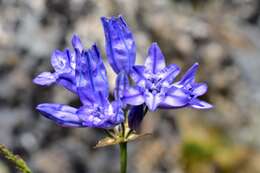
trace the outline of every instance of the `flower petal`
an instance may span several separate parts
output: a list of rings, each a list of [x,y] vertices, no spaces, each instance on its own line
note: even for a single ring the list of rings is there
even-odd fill
[[[122,16],[118,16],[120,17],[114,17],[108,18],[102,17],[101,19],[103,26],[104,31],[106,40],[106,51],[109,63],[115,72],[118,73],[121,71],[125,71],[128,73],[134,64],[135,63],[136,51],[136,47],[132,33],[128,27],[125,21]]]
[[[206,93],[207,92],[207,88],[208,88],[206,83],[195,83],[197,84],[193,84],[192,87],[192,94],[196,96],[196,97],[199,96],[200,96]]]
[[[95,97],[94,96],[96,92],[94,88],[93,80],[91,77],[89,80],[90,73],[91,75],[91,71],[87,64],[87,59],[85,56],[85,52],[80,53],[79,50],[75,50],[76,56],[76,82],[77,92],[80,98],[80,99],[84,105],[89,105],[93,102]]]
[[[106,116],[102,117],[100,117],[100,113],[95,110],[92,106],[87,106],[85,105],[83,106],[82,107],[78,109],[77,114],[80,119],[81,119],[83,124],[88,127],[101,127],[105,122],[106,121],[110,118]]]
[[[102,108],[103,113],[91,106],[83,106],[77,111],[77,115],[79,116],[82,121],[82,123],[84,126],[97,128],[103,128],[108,129],[106,128],[111,128],[124,121],[124,117],[123,112],[124,111],[114,110],[114,106],[110,105],[107,107]]]
[[[174,108],[184,106],[191,100],[189,100],[189,96],[185,91],[185,90],[174,87],[172,87],[172,88],[168,90],[164,99],[160,105],[161,108]]]
[[[145,62],[145,68],[154,74],[158,73],[161,70],[165,68],[165,59],[157,43],[152,43],[148,51],[148,56]]]
[[[59,104],[44,103],[39,105],[36,108],[41,114],[50,119],[56,122],[57,124],[68,127],[82,127],[82,123],[78,116],[76,114],[77,109],[76,108],[65,105]]]
[[[210,104],[204,101],[197,99],[193,98],[195,99],[191,99],[193,100],[189,103],[191,107],[198,109],[210,109],[214,107]]]
[[[57,78],[55,74],[48,72],[43,72],[41,73],[35,78],[33,80],[34,83],[40,85],[44,85],[48,86],[54,83],[54,81],[55,83]]]
[[[70,66],[73,70],[74,71],[75,71],[76,65],[76,57],[75,52],[76,51],[72,52],[67,48],[65,49],[65,53],[66,53],[69,60]],[[77,50],[79,51],[78,48]]]
[[[104,96],[104,94],[102,92],[98,91],[96,98],[98,105],[102,107],[108,107],[109,103],[108,97]]]
[[[157,110],[156,109],[159,105],[164,99],[164,95],[160,94],[161,93],[155,94],[154,94],[150,92],[145,92],[145,102],[149,109],[149,110],[153,111]]]
[[[69,59],[69,56],[68,58],[67,53],[59,50],[55,50],[52,55],[51,58],[51,63],[53,67],[57,73],[69,73],[71,70]]]
[[[121,99],[123,96],[124,92],[129,86],[129,82],[128,77],[125,72],[124,73],[123,71],[119,73],[116,80],[116,87],[114,92],[114,96],[116,100],[119,99]]]
[[[119,124],[123,122],[125,117],[124,118],[124,113],[122,109],[121,104],[119,101],[114,101],[111,103],[113,110],[114,114],[115,115],[110,118],[113,123],[114,121],[114,124]]]
[[[143,93],[139,87],[129,87],[126,91],[125,89],[124,95],[122,99],[123,102],[127,104],[134,105],[139,105],[144,103],[144,100]]]
[[[90,104],[88,103],[96,100],[95,95],[99,92],[100,92],[105,96],[103,97],[108,97],[109,92],[108,85],[107,77],[105,68],[96,45],[93,45],[92,48],[87,51],[82,53],[82,55],[77,49],[76,52],[76,67],[77,65],[76,72],[76,80],[77,88],[81,101],[85,104]],[[100,101],[102,100],[98,100],[96,101]]]
[[[140,65],[136,65],[134,66],[133,67],[131,71],[130,70],[130,75],[132,79],[133,79],[136,84],[137,84],[142,81],[147,79],[146,78],[144,75],[145,73],[145,67]]]
[[[187,72],[186,72],[178,83],[179,85],[183,85],[184,86],[190,83],[194,83],[195,81],[195,75],[197,71],[199,65],[198,63],[194,63],[193,66],[188,69]]]
[[[81,53],[83,50],[83,46],[79,37],[77,34],[74,34],[71,41],[72,45],[74,49],[78,49]]]
[[[109,88],[107,74],[106,69],[102,60],[101,54],[96,44],[94,44],[88,52],[89,52],[90,63],[93,74],[92,72],[93,81],[95,86],[96,91],[101,91],[104,96],[107,97],[108,97],[109,93]],[[91,62],[91,60],[94,60],[94,62]]]
[[[70,74],[60,74],[57,80],[57,84],[58,84],[63,87],[74,93],[76,93],[77,89],[76,90],[76,85],[75,81],[74,76],[73,76]]]
[[[167,81],[170,84],[174,81],[175,77],[179,74],[180,70],[180,69],[177,65],[173,64],[172,64],[168,66],[163,69],[159,72],[159,75],[161,79],[160,83],[161,82]]]

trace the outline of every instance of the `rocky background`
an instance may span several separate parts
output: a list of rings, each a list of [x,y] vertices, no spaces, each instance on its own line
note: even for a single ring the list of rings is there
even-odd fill
[[[56,102],[76,105],[80,104],[78,98],[63,89],[55,86],[44,88],[32,84],[32,78],[41,72],[51,70],[49,58],[53,50],[57,48],[62,49],[70,45],[70,39],[73,33],[79,34],[87,47],[96,42],[104,52],[104,36],[99,17],[123,14],[134,34],[138,48],[138,54],[137,58],[140,64],[144,60],[149,44],[154,41],[158,42],[166,57],[168,63],[176,63],[185,71],[193,63],[197,61],[201,64],[197,80],[209,83],[209,93],[203,98],[215,106],[214,110],[200,111],[192,109],[161,111],[150,113],[146,117],[142,125],[142,132],[152,132],[152,136],[129,144],[129,173],[260,173],[260,167],[260,79],[260,1],[254,0],[106,0],[0,0],[0,143],[4,144],[26,160],[35,173],[110,173],[119,172],[118,155],[118,147],[110,147],[97,149],[93,148],[97,141],[105,135],[100,129],[74,129],[62,128],[38,114],[34,108],[38,103],[47,102]],[[16,172],[6,160],[0,158],[0,173],[11,173]],[[114,79],[114,75],[110,68],[109,76]]]

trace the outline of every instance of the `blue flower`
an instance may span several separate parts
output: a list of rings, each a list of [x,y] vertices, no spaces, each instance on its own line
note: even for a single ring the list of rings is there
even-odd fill
[[[132,33],[128,27],[123,17],[119,16],[120,17],[114,17],[108,18],[102,17],[101,19],[103,26],[105,35],[106,43],[106,51],[108,60],[110,64],[113,69],[117,74],[121,72],[121,71],[125,71],[128,74],[135,62],[136,54],[136,48],[135,41],[134,41]]]
[[[43,115],[48,118],[63,126],[70,127],[89,127],[110,129],[125,121],[124,110],[125,114],[129,109],[128,120],[129,127],[134,130],[138,129],[148,109],[154,111],[158,108],[172,108],[191,107],[199,109],[207,109],[212,108],[212,105],[197,98],[207,92],[207,85],[204,83],[195,83],[195,75],[198,68],[198,63],[195,63],[178,82],[174,82],[175,78],[179,73],[180,69],[177,65],[173,64],[166,66],[165,59],[157,43],[152,43],[148,51],[148,55],[144,65],[135,65],[136,48],[132,33],[131,32],[122,16],[108,18],[102,17],[101,19],[105,33],[107,58],[113,70],[117,73],[116,86],[114,92],[114,101],[109,102],[109,87],[106,70],[102,60],[100,52],[95,43],[90,49],[84,49],[79,37],[75,34],[71,41],[74,50],[65,49],[65,51],[55,50],[51,57],[51,64],[55,72],[44,72],[40,74],[34,79],[34,83],[45,86],[47,86],[55,83],[62,86],[78,95],[82,103],[82,107],[76,108],[67,105],[52,103],[45,103],[37,105],[37,110]],[[129,81],[129,75],[136,85],[131,86],[132,81]],[[128,103],[131,107],[127,106]]]
[[[76,65],[75,60],[75,51],[72,51],[67,48],[64,51],[56,50],[52,53],[51,60],[51,64],[55,71],[56,72],[43,72],[36,77],[33,81],[35,83],[39,85],[46,86],[48,86],[54,83],[56,83],[75,93],[76,93],[75,69]],[[79,37],[76,35],[74,35],[71,42],[74,48],[81,52],[83,51],[83,47]]]
[[[135,87],[129,87],[124,93],[123,101],[128,104],[133,105],[139,105],[144,103],[148,106],[149,110],[153,111],[163,102],[169,105],[179,107],[187,104],[188,100],[188,97],[184,89],[171,86],[173,81],[180,71],[180,68],[176,65],[172,64],[168,66],[166,66],[164,57],[157,43],[153,43],[150,47],[148,51],[148,56],[145,62],[144,66],[138,65],[134,66],[130,74],[133,80],[135,81],[136,85]]]
[[[196,83],[195,80],[195,76],[198,69],[199,64],[197,63],[195,63],[183,76],[180,81],[173,84],[173,87],[176,88],[180,88],[188,95],[189,99],[189,102],[184,106],[188,106],[199,109],[209,109],[213,107],[212,105],[204,101],[198,99],[197,97],[204,95],[207,91],[207,84],[205,83]],[[169,108],[173,108],[175,106],[167,105],[166,101],[161,104],[161,107]]]
[[[72,127],[84,127],[105,128],[105,129],[114,127],[124,121],[124,114],[121,108],[121,104],[116,100],[110,103],[108,99],[109,94],[108,81],[106,71],[103,63],[101,57],[100,53],[96,45],[93,45],[90,49],[80,51],[80,49],[75,46],[75,66],[74,77],[76,89],[76,92],[80,98],[80,99],[83,104],[79,109],[70,106],[59,104],[47,103],[41,104],[37,106],[37,110],[41,113],[46,117],[50,119],[63,126]]]

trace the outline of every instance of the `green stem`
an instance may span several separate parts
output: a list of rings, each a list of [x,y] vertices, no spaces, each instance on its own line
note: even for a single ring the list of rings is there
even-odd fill
[[[25,173],[32,173],[30,169],[27,165],[25,161],[17,155],[14,154],[3,145],[0,144],[0,155],[2,155],[8,160],[13,163],[20,172]]]
[[[127,143],[125,142],[123,142],[119,144],[120,146],[120,171],[121,169],[120,173],[126,173],[127,171]]]

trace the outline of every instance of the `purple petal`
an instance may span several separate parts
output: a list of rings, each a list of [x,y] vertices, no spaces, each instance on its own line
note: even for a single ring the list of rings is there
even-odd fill
[[[180,68],[176,65],[174,64],[172,64],[168,66],[163,69],[159,72],[159,75],[161,79],[161,82],[167,81],[170,85],[172,83],[175,78],[179,73],[180,72]]]
[[[90,81],[88,76],[87,76],[91,71],[89,67],[87,65],[87,59],[82,55],[80,53],[77,49],[76,52],[76,82],[77,92],[80,98],[81,102],[85,105],[91,105],[93,101],[94,102],[96,93],[92,79],[93,78],[90,78],[91,80]],[[87,71],[89,70],[90,72]],[[85,53],[84,51],[83,53]]]
[[[164,99],[164,95],[160,94],[161,93],[155,94],[154,94],[150,92],[145,92],[145,102],[149,109],[149,110],[153,111],[157,110],[156,109],[159,105]]]
[[[116,83],[116,87],[114,93],[115,99],[121,99],[123,96],[124,92],[129,86],[129,82],[128,77],[125,72],[120,72],[118,76],[117,75]]]
[[[132,129],[138,131],[140,127],[140,125],[144,117],[144,106],[146,105],[142,104],[138,106],[133,106],[130,110],[130,112],[128,116],[128,122],[130,129]]]
[[[69,73],[71,70],[69,59],[66,52],[63,52],[59,50],[55,50],[52,55],[51,58],[51,63],[53,67],[57,73]]]
[[[82,107],[78,109],[77,113],[78,117],[82,120],[83,124],[88,127],[98,127],[102,126],[102,124],[110,118],[106,116],[102,117],[100,117],[100,113],[96,110],[91,106],[87,106],[85,105],[83,106]]]
[[[161,70],[165,68],[165,59],[157,43],[152,43],[152,44],[149,49],[148,52],[148,56],[145,62],[145,68],[154,74],[158,73]]]
[[[94,44],[89,51],[90,58],[94,60],[94,62],[92,62],[90,61],[92,72],[93,70],[93,79],[95,87],[95,88],[97,91],[101,91],[105,96],[106,97],[108,97],[109,93],[109,88],[107,74],[106,69],[102,60],[101,54],[96,44]]]
[[[184,86],[190,83],[196,82],[195,81],[195,75],[197,71],[199,65],[198,63],[194,63],[193,66],[188,69],[187,72],[186,72],[178,83],[180,85],[184,85]]]
[[[130,73],[131,78],[133,79],[136,84],[137,84],[142,81],[147,79],[145,77],[144,75],[145,71],[145,67],[140,65],[137,65],[133,66],[133,67]]]
[[[77,87],[77,91],[76,92],[78,95],[80,99],[80,100],[83,104],[84,105],[91,105],[95,104],[97,100],[96,101],[97,97],[96,99],[95,97],[97,93],[93,93],[93,91],[88,88],[84,87]]]
[[[59,104],[44,103],[37,106],[36,108],[41,114],[50,119],[56,122],[57,124],[68,127],[82,127],[82,123],[78,116],[76,114],[77,110],[76,108],[65,105]]]
[[[103,93],[99,91],[97,94],[97,98],[96,99],[101,107],[108,107],[109,103],[108,97],[106,95],[105,97]]]
[[[57,85],[58,83],[61,87],[62,86],[72,92],[75,93],[77,92],[75,81],[74,76],[72,76],[68,74],[64,75],[60,75],[58,79],[57,80]]]
[[[129,87],[126,91],[125,89],[124,95],[122,99],[123,102],[127,104],[134,105],[139,105],[144,103],[144,100],[143,93],[140,88],[136,87]]]
[[[191,100],[189,100],[189,96],[185,91],[185,90],[174,87],[172,87],[172,88],[168,90],[164,99],[160,105],[161,108],[167,108],[165,107],[170,108],[170,107],[172,108],[184,106]]]
[[[111,104],[113,108],[114,116],[110,118],[113,123],[114,121],[114,124],[119,124],[123,122],[125,117],[124,118],[124,113],[122,109],[121,104],[119,101],[113,101]]]
[[[103,128],[111,128],[124,121],[124,118],[123,111],[114,110],[112,105],[107,106],[109,107],[101,107],[98,109],[95,108],[91,106],[84,106],[80,108],[77,112],[77,114],[80,118],[82,121],[83,125],[88,127]]]
[[[191,99],[193,100],[189,103],[191,107],[198,109],[210,109],[214,107],[210,104],[204,101],[197,99]]]
[[[102,17],[101,19],[103,26],[104,31],[106,40],[106,51],[109,63],[115,72],[118,73],[121,71],[125,71],[128,73],[131,69],[135,62],[136,50],[136,46],[134,41],[133,36],[125,21],[122,16],[118,16],[120,17],[113,17],[109,19],[109,18]]]
[[[54,83],[54,81],[55,83],[57,78],[55,74],[48,72],[43,72],[41,73],[35,78],[33,80],[34,83],[40,85],[44,85],[48,86]]]
[[[74,49],[78,49],[81,53],[83,50],[83,46],[79,37],[77,34],[74,34],[71,41],[72,45],[74,48]]]
[[[65,50],[65,51],[69,60],[70,66],[73,70],[74,71],[75,71],[76,65],[76,57],[75,52],[71,52],[67,47]]]
[[[95,44],[92,48],[87,51],[82,53],[82,54],[78,51],[76,49],[76,67],[77,65],[76,72],[76,81],[79,95],[82,102],[88,104],[90,98],[93,102],[96,98],[95,97],[98,92],[102,92],[102,94],[107,98],[109,93],[107,77],[104,65],[100,56],[100,54]]]
[[[192,86],[192,90],[193,88],[192,93],[192,94],[196,96],[196,97],[199,96],[200,96],[206,93],[207,92],[207,88],[208,88],[206,83],[197,83],[193,85]]]

